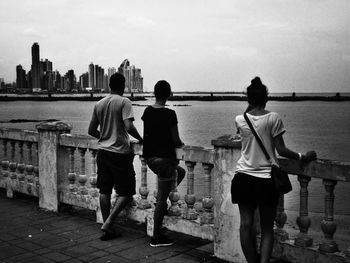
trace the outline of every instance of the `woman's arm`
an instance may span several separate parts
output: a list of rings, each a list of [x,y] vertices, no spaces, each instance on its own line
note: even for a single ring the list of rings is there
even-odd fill
[[[280,134],[273,138],[273,140],[274,144],[279,155],[286,158],[300,160],[304,162],[309,162],[313,160],[316,160],[317,156],[315,151],[308,151],[307,153],[299,155],[301,154],[298,153],[293,151],[286,147],[285,142],[284,144],[283,134]]]

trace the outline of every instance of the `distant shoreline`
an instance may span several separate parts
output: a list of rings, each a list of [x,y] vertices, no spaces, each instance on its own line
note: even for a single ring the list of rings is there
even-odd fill
[[[48,95],[29,96],[13,95],[10,96],[6,95],[0,96],[0,101],[97,101],[106,96],[99,94],[95,94],[92,96],[83,95],[81,96],[77,95],[71,96],[56,96],[54,94],[50,96]],[[232,101],[245,101],[247,100],[246,96],[213,94],[209,94],[197,95],[175,95],[169,98],[169,101],[225,101],[223,100]],[[318,96],[320,95],[310,96],[290,95],[288,96],[269,96],[269,101],[336,101],[334,102],[343,101],[350,101],[350,96],[339,95],[331,96]],[[128,93],[124,95],[132,101],[144,101],[154,96],[149,95],[143,96],[135,94],[131,97]]]

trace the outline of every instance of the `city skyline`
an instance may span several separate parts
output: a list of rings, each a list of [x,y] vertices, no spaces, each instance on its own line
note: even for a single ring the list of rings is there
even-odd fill
[[[196,1],[139,1],[127,2],[106,0],[99,2],[93,1],[39,0],[35,1],[23,0],[20,4],[9,1],[0,2],[0,34],[5,41],[0,42],[0,77],[7,82],[15,81],[17,64],[21,64],[23,68],[29,70],[31,63],[30,58],[26,56],[32,43],[39,42],[42,47],[42,53],[53,61],[56,68],[61,72],[65,72],[74,67],[77,77],[86,72],[86,64],[92,61],[100,66],[117,65],[125,58],[135,61],[142,70],[145,78],[144,87],[150,92],[158,79],[165,79],[169,81],[174,91],[242,91],[254,76],[260,76],[271,92],[349,92],[350,82],[350,32],[349,1],[340,0],[336,2],[307,0],[288,1],[266,0],[257,2],[249,0],[245,1],[223,0],[219,2],[210,0]]]
[[[21,64],[16,66],[16,82],[14,87],[9,82],[7,85],[6,91],[15,91],[23,93],[34,92],[82,92],[86,91],[93,92],[109,92],[109,80],[112,74],[117,72],[115,67],[108,67],[108,71],[105,72],[104,68],[99,65],[92,62],[89,64],[86,72],[82,74],[77,78],[73,69],[69,69],[66,74],[61,76],[60,72],[57,70],[53,71],[53,62],[47,59],[40,58],[40,44],[36,42],[31,45],[31,52],[32,62],[28,74]],[[143,79],[140,68],[136,68],[135,65],[131,65],[128,59],[124,59],[122,63],[118,68],[118,72],[125,76],[125,92],[143,92]],[[2,84],[3,80],[2,78],[0,90],[4,88]]]

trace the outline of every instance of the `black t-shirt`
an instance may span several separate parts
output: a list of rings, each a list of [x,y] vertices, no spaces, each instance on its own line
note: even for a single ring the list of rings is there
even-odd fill
[[[149,105],[145,110],[141,119],[142,119],[144,123],[143,150],[143,157],[157,157],[172,158],[176,158],[175,150],[175,146],[171,136],[171,127],[177,124],[177,117],[175,111],[167,108],[155,108]]]

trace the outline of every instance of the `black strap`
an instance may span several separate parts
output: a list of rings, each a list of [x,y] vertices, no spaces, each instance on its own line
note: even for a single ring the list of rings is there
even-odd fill
[[[246,113],[246,112],[243,114],[246,121],[251,130],[257,141],[265,156],[269,161],[271,160],[269,155],[261,140],[256,131],[252,125]]]

